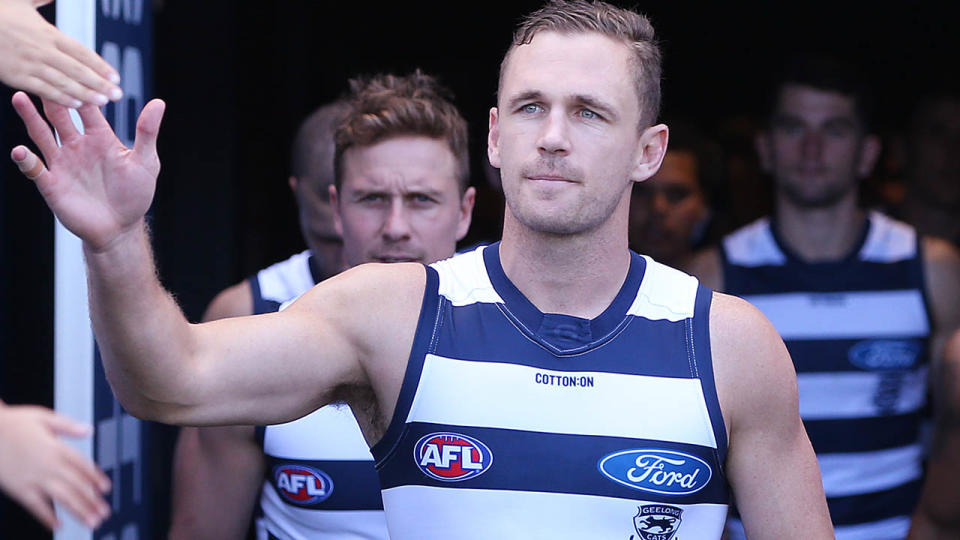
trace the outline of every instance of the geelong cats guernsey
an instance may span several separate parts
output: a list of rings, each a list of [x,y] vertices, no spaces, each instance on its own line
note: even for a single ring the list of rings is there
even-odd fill
[[[791,253],[777,237],[769,219],[762,219],[729,235],[723,243],[725,291],[747,299],[766,314],[785,340],[798,374],[800,412],[819,461],[825,492],[838,539],[898,539],[906,536],[921,484],[923,450],[919,439],[927,388],[929,320],[918,235],[912,227],[871,211],[861,241],[849,256],[835,263],[804,263]]]
[[[299,540],[303,539],[368,540],[385,540],[387,535],[378,479],[368,447],[349,407],[341,404],[326,406],[298,420],[285,424],[258,428],[257,435],[261,440],[266,458],[264,483],[259,504],[262,516],[257,519],[257,536],[261,539]],[[308,250],[261,271],[249,280],[253,294],[255,313],[271,312],[309,290],[320,279]]]
[[[509,282],[500,265],[498,243],[428,266],[426,291],[414,344],[392,421],[381,441],[372,449],[379,471],[390,536],[395,540],[450,539],[547,539],[686,540],[719,538],[727,511],[728,487],[722,466],[726,452],[726,435],[714,385],[709,338],[710,292],[694,278],[633,253],[625,284],[606,311],[593,320],[540,312]]]

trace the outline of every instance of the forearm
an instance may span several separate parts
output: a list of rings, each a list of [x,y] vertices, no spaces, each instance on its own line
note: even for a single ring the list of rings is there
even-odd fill
[[[122,234],[102,249],[96,250],[85,244],[84,249],[88,272],[91,320],[101,353],[106,374],[118,398],[131,413],[141,417],[162,420],[169,407],[191,402],[189,383],[194,379],[191,370],[196,349],[190,325],[169,293],[164,290],[158,280],[145,225],[139,225]]]

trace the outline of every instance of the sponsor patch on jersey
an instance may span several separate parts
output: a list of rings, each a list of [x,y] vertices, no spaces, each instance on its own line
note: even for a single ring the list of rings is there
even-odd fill
[[[414,458],[419,469],[428,476],[441,481],[450,482],[462,481],[476,477],[489,469],[493,462],[493,454],[487,446],[477,439],[460,434],[448,432],[439,432],[426,435],[417,442],[414,449]]]
[[[849,349],[848,358],[853,365],[868,371],[889,371],[904,370],[912,368],[917,364],[921,349],[919,342],[904,340],[865,340],[857,343]]]
[[[666,495],[686,495],[695,493],[706,487],[712,476],[712,468],[700,458],[681,452],[658,449],[631,449],[610,454],[599,460],[598,467],[601,473],[613,481],[636,490]]]
[[[682,509],[677,507],[666,505],[647,505],[638,508],[638,514],[632,519],[639,539],[646,540],[670,540],[677,531],[681,523]]]
[[[287,501],[294,505],[307,507],[323,501],[330,497],[334,488],[333,482],[330,476],[324,472],[316,468],[304,465],[287,463],[275,466],[273,470],[272,479],[276,491]]]

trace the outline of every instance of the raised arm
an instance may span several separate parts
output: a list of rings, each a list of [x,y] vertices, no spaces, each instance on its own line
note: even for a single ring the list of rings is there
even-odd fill
[[[773,327],[757,309],[739,298],[715,293],[710,320],[711,341],[719,399],[729,431],[729,447],[726,469],[747,535],[752,540],[833,539],[833,533],[817,462],[799,415],[796,375],[787,350]]]
[[[92,321],[109,381],[122,404],[136,416],[177,424],[270,424],[294,419],[328,402],[346,388],[370,387],[366,374],[378,372],[360,363],[372,360],[394,362],[410,351],[424,282],[422,267],[356,269],[323,284],[282,313],[190,325],[157,279],[143,217],[151,201],[159,168],[155,142],[164,106],[158,99],[147,104],[138,121],[134,149],[127,149],[118,141],[97,108],[89,105],[78,110],[86,133],[75,130],[64,107],[45,102],[45,110],[64,144],[58,148],[52,133],[24,93],[16,94],[13,101],[31,136],[42,152],[46,166],[24,146],[13,149],[13,157],[22,171],[34,181],[49,206],[67,228],[83,240],[88,272]],[[392,412],[400,377],[390,378],[390,388],[377,386],[374,390],[382,405]],[[370,329],[367,306],[377,306],[389,323]]]

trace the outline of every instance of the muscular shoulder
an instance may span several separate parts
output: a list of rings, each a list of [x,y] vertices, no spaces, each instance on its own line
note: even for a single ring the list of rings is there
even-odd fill
[[[683,270],[698,278],[702,284],[714,290],[723,290],[723,266],[719,248],[714,246],[700,250],[694,255]]]
[[[943,341],[951,333],[960,326],[960,254],[955,246],[946,240],[935,237],[922,237],[926,289],[932,308],[937,341]],[[940,343],[934,343],[935,350],[939,347]]]
[[[204,322],[226,318],[244,316],[253,314],[253,296],[249,283],[245,280],[223,290],[211,301],[203,315]]]
[[[795,369],[781,338],[767,318],[756,308],[741,298],[714,292],[710,318],[710,337],[718,395],[727,425],[732,433],[743,423],[755,423],[795,416],[797,412],[797,393]]]

